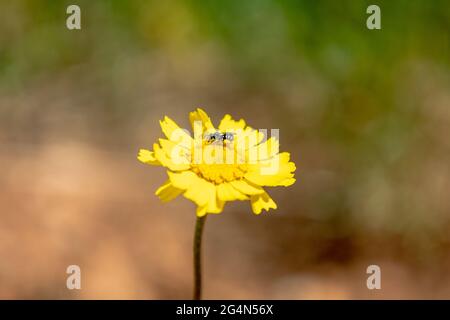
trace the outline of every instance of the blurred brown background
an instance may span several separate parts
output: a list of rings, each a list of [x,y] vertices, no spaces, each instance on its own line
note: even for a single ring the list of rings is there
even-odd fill
[[[111,1],[75,1],[82,10],[82,30],[69,32],[65,27],[67,1],[0,1],[0,162],[3,172],[0,184],[0,298],[79,299],[190,299],[192,287],[192,237],[196,207],[184,197],[163,205],[153,193],[166,179],[162,168],[144,166],[135,159],[139,148],[149,148],[162,135],[157,121],[167,115],[184,127],[188,127],[188,112],[201,105],[217,123],[226,112],[243,119],[256,128],[280,128],[281,150],[289,151],[297,165],[297,182],[291,187],[269,189],[280,209],[254,217],[247,202],[229,204],[222,214],[208,217],[204,242],[204,294],[209,299],[404,298],[450,298],[450,200],[450,145],[449,140],[450,108],[449,34],[450,8],[447,1],[377,1],[382,13],[382,30],[370,31],[366,27],[368,1]],[[65,268],[73,263],[82,267],[82,290],[67,290]],[[368,290],[366,268],[373,263],[382,267],[382,290]]]

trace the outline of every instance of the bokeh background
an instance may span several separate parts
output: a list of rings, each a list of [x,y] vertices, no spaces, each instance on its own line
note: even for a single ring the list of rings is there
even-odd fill
[[[207,218],[204,242],[204,296],[211,299],[290,299],[327,298],[345,299],[450,298],[450,128],[450,7],[447,0],[345,1],[254,0],[240,1],[117,1],[78,1],[0,0],[0,298],[79,299],[190,299],[192,290],[192,236],[195,220],[194,205],[183,197],[163,205],[153,193],[165,180],[164,169],[146,166],[135,160],[138,148],[149,148],[162,135],[157,121],[167,114],[184,127],[188,127],[188,112],[201,105],[217,123],[226,112],[243,119],[256,128],[280,128],[281,150],[289,151],[297,165],[297,183],[291,187],[269,190],[280,209],[254,217],[247,202],[228,204],[224,213]],[[82,291],[66,289],[66,268],[73,263],[82,267]],[[69,31],[66,27],[66,8],[70,3],[81,6],[82,30]],[[366,6],[375,3],[381,7],[382,30],[366,29]],[[382,267],[382,290],[368,290],[366,268],[373,263]]]

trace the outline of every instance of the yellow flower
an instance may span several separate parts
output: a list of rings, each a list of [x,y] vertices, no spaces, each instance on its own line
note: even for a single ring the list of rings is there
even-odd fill
[[[255,214],[259,214],[263,210],[276,209],[277,205],[265,191],[263,186],[290,186],[295,182],[294,173],[296,169],[295,164],[290,161],[290,154],[286,152],[279,153],[279,140],[274,137],[264,140],[265,134],[246,125],[243,119],[236,121],[228,114],[223,117],[217,129],[213,125],[208,115],[201,108],[189,114],[194,133],[194,137],[182,129],[170,118],[166,117],[160,123],[162,130],[166,137],[153,145],[153,151],[141,149],[138,155],[138,160],[144,163],[152,165],[159,165],[167,168],[168,180],[156,191],[156,195],[163,201],[169,201],[182,194],[197,205],[197,216],[203,216],[208,213],[219,213],[223,211],[224,206],[227,201],[243,200],[250,200],[252,209]]]

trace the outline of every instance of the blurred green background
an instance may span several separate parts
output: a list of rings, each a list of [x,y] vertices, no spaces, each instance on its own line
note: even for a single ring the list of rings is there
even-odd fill
[[[280,209],[257,217],[251,214],[249,203],[234,203],[207,222],[205,240],[205,298],[293,299],[316,298],[450,298],[450,194],[450,51],[450,6],[448,1],[293,1],[256,0],[238,1],[107,1],[0,0],[0,163],[4,171],[0,183],[0,298],[191,298],[191,241],[195,217],[193,204],[182,198],[164,205],[152,193],[166,179],[162,169],[143,166],[135,159],[138,148],[148,148],[162,135],[157,121],[167,115],[184,127],[188,127],[188,112],[199,106],[205,109],[217,123],[226,112],[256,128],[280,128],[281,150],[289,151],[297,165],[297,182],[293,187],[269,190]],[[366,267],[372,263],[382,267],[382,291],[366,289]],[[82,271],[82,291],[66,290],[67,265],[79,264]],[[66,7],[71,4],[80,5],[82,30],[66,29]],[[371,4],[380,5],[382,30],[366,29],[366,7]]]

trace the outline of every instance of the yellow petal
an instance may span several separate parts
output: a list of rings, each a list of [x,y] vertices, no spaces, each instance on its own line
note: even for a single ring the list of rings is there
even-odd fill
[[[168,172],[170,180],[175,187],[180,189],[185,190],[184,196],[194,202],[199,206],[205,206],[210,202],[215,201],[216,195],[216,191],[215,186],[211,183],[199,177],[191,171],[185,171],[178,173]]]
[[[217,214],[222,212],[224,207],[225,201],[221,201],[217,199],[216,203],[214,205],[210,204],[208,204],[204,206],[198,206],[196,212],[197,216],[201,217],[209,213]]]
[[[226,201],[244,200],[248,200],[248,196],[234,188],[230,183],[224,182],[226,183],[219,184],[217,187],[217,195],[219,199],[219,200]]]
[[[190,112],[189,117],[192,127],[195,130],[194,122],[199,121],[202,123],[202,132],[209,131],[213,131],[215,130],[213,125],[209,117],[203,109],[197,108],[196,111]]]
[[[198,215],[209,213],[218,213],[222,212],[225,202],[219,199],[218,199],[215,185],[199,177],[191,171],[185,171],[177,173],[168,171],[169,179],[174,187],[184,190],[184,197],[194,202],[199,207],[197,211]]]
[[[200,178],[202,180],[205,182],[201,186],[197,184],[188,188],[184,194],[185,197],[193,201],[198,205],[197,212],[197,216],[202,216],[208,213],[212,213],[217,214],[222,212],[224,207],[225,201],[220,200],[217,195],[216,186]],[[206,203],[202,204],[203,201],[206,201]]]
[[[239,150],[252,150],[265,138],[264,132],[252,129],[251,127],[247,126],[244,130],[239,129],[235,130],[231,129],[227,131],[235,132],[235,137],[234,141],[235,147]],[[256,155],[255,160],[257,157],[257,152]]]
[[[256,152],[259,161],[262,161],[267,160],[275,156],[279,153],[279,141],[276,137],[271,137],[262,143],[258,144],[248,151],[251,152]]]
[[[264,189],[259,186],[252,184],[252,183],[245,180],[234,180],[236,181],[231,181],[230,183],[234,188],[242,193],[249,195],[257,195],[263,193],[264,193]]]
[[[168,171],[169,180],[170,180],[174,187],[184,190],[185,190],[197,182],[199,178],[194,172],[190,171],[176,172],[172,172]]]
[[[234,120],[229,114],[226,114],[221,121],[218,127],[220,131],[225,132],[229,132],[229,131],[241,129],[242,130],[244,129],[246,125],[245,121],[242,118],[238,121]]]
[[[184,147],[178,143],[165,139],[159,139],[159,142],[161,147],[165,153],[167,157],[168,158],[175,164],[183,164],[190,165],[191,159],[191,150],[187,148]]]
[[[174,171],[180,171],[187,170],[190,168],[190,164],[188,162],[184,161],[185,162],[179,161],[181,159],[172,159],[168,157],[166,153],[159,145],[155,143],[153,147],[154,149],[154,154],[156,159],[164,166]]]
[[[194,202],[199,206],[208,206],[209,209],[209,203],[215,203],[216,199],[216,192],[215,187],[213,184],[203,180],[204,181],[190,187],[185,191],[184,196],[188,199]]]
[[[207,213],[211,213],[218,214],[222,212],[224,207],[225,201],[220,200],[217,196],[217,192],[215,198],[211,198],[212,201],[209,202],[207,208]]]
[[[156,190],[155,194],[159,197],[161,201],[166,202],[167,202],[174,199],[175,198],[183,192],[183,190],[176,188],[171,184],[170,180],[167,180],[165,183]]]
[[[289,162],[290,156],[286,151],[275,156],[268,160],[261,161],[255,165],[250,165],[249,170],[244,177],[248,180],[254,184],[262,186],[287,186],[292,185],[295,181],[294,174],[296,167],[293,162]]]
[[[161,164],[155,157],[154,152],[144,149],[140,149],[138,155],[137,159],[142,162],[147,164],[156,165],[161,165]]]
[[[196,210],[196,214],[198,217],[202,217],[206,215],[207,211],[207,207],[206,205],[204,206],[198,206]]]
[[[177,125],[173,120],[166,116],[165,117],[164,119],[160,121],[160,125],[163,132],[169,140],[176,142],[180,142],[184,144],[190,142],[192,138],[191,137],[187,132],[188,131],[184,130]]]
[[[257,195],[251,197],[251,205],[252,209],[255,214],[260,214],[262,210],[277,209],[277,205],[276,204],[270,196],[265,192],[263,194]]]

